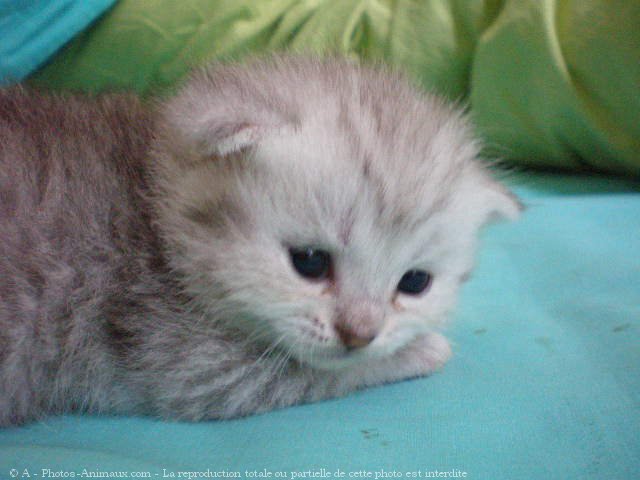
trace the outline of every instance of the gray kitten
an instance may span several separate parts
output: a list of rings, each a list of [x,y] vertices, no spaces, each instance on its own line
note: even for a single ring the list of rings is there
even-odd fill
[[[341,395],[359,388],[424,375],[443,365],[450,355],[449,343],[437,331],[453,306],[458,287],[471,270],[478,229],[493,217],[517,218],[520,204],[477,162],[478,146],[463,115],[436,97],[419,93],[397,74],[340,61],[279,58],[238,65],[217,65],[194,74],[174,98],[152,109],[131,96],[47,96],[16,87],[0,91],[0,425],[19,424],[52,413],[78,411],[152,415],[185,420],[228,418]]]

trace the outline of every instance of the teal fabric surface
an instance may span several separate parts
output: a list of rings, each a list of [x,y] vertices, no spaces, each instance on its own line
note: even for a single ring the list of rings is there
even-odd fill
[[[27,76],[113,4],[117,0],[0,0],[0,85],[17,81]]]
[[[640,473],[640,184],[608,179],[542,176],[515,177],[517,190],[529,208],[519,223],[497,225],[487,230],[476,274],[466,286],[448,336],[454,340],[455,355],[443,371],[427,378],[371,389],[343,399],[301,406],[236,421],[178,425],[149,419],[68,416],[17,429],[0,430],[0,478],[10,478],[12,468],[20,479],[26,470],[43,478],[42,468],[54,473],[111,472],[149,472],[152,478],[178,478],[179,471],[192,471],[198,479],[217,472],[238,472],[247,479],[246,470],[288,473],[310,470],[331,475],[317,478],[339,478],[336,471],[366,475],[358,478],[383,479],[397,471],[401,479],[438,470],[472,479],[632,479]]]

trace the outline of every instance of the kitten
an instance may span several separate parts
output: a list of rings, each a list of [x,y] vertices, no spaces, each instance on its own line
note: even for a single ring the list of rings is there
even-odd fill
[[[44,95],[17,87],[0,90],[0,425],[12,425],[67,411],[145,414],[190,421],[234,417],[345,394],[359,388],[428,374],[447,362],[451,347],[438,331],[453,306],[458,287],[471,270],[478,229],[493,217],[517,218],[520,207],[515,198],[490,177],[477,158],[479,148],[463,115],[436,97],[420,93],[397,74],[335,60],[279,58],[239,65],[216,65],[194,74],[176,96],[153,109],[127,94],[92,97]]]

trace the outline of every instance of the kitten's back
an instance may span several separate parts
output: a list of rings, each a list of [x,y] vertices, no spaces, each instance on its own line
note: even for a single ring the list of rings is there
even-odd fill
[[[44,95],[19,87],[0,90],[0,370],[0,412],[10,412],[18,420],[33,404],[57,403],[55,397],[65,397],[72,380],[71,369],[83,369],[86,375],[102,370],[99,366],[106,358],[105,351],[99,347],[101,332],[97,312],[112,298],[119,296],[116,277],[132,277],[139,268],[129,259],[146,257],[135,251],[146,248],[153,234],[149,227],[146,202],[141,194],[145,189],[144,159],[150,136],[150,116],[135,97],[114,95],[91,99],[78,96]],[[52,396],[46,400],[37,394],[49,390]],[[79,358],[76,351],[89,358]],[[60,368],[67,363],[70,369]],[[8,420],[0,418],[0,425]]]
[[[42,94],[19,86],[0,90],[0,178],[3,198],[1,206],[4,215],[31,215],[35,210],[44,209],[53,214],[55,210],[75,207],[73,214],[82,214],[87,207],[93,213],[98,205],[87,205],[85,201],[100,200],[115,193],[123,193],[129,188],[123,181],[139,183],[143,169],[142,161],[150,138],[150,121],[147,111],[133,95],[109,95],[93,98],[75,95],[62,96]]]

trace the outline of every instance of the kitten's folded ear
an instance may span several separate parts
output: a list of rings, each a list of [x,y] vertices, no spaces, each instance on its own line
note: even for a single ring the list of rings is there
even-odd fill
[[[500,184],[492,180],[487,187],[485,194],[486,204],[488,209],[486,213],[485,223],[501,220],[507,220],[512,221],[517,220],[524,209],[524,206],[516,195]]]
[[[246,122],[232,122],[221,119],[212,119],[208,122],[205,121],[201,127],[201,131],[197,132],[194,139],[202,154],[209,155],[225,156],[239,151],[249,147],[257,143],[260,139],[266,127]]]
[[[268,132],[290,122],[292,116],[288,111],[286,99],[279,98],[277,89],[270,89],[268,79],[260,78],[260,74],[264,72],[250,70],[241,66],[220,64],[195,72],[178,93],[165,107],[163,113],[164,121],[171,131],[196,154],[204,157],[229,155],[256,144]]]
[[[473,210],[479,224],[481,225],[501,220],[517,220],[524,209],[524,205],[520,201],[517,196],[510,191],[504,186],[492,178],[484,171],[479,175],[475,174],[466,178],[465,186],[471,202],[467,207]]]

